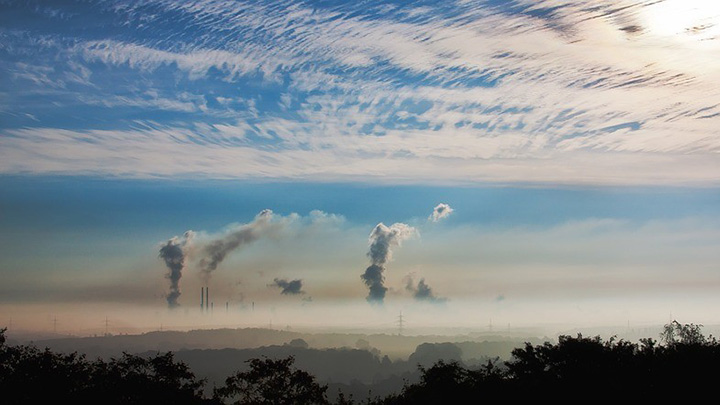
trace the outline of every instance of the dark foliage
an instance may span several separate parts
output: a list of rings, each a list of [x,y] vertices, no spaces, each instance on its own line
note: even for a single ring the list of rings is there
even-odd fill
[[[233,404],[270,404],[274,405],[289,404],[327,404],[326,393],[327,387],[320,385],[315,381],[315,377],[304,371],[292,368],[295,358],[291,356],[285,359],[252,359],[248,361],[250,369],[244,372],[239,372],[232,376],[227,378],[224,386],[215,390],[214,397],[220,401],[231,400]]]
[[[665,345],[658,345],[654,339],[642,339],[639,344],[613,339],[604,342],[600,337],[560,336],[557,344],[526,345],[513,351],[511,360],[502,364],[490,362],[478,370],[467,369],[457,362],[439,362],[427,369],[420,367],[423,376],[418,384],[406,385],[401,394],[376,401],[383,404],[468,403],[468,398],[489,400],[532,401],[546,399],[561,403],[575,402],[583,400],[623,402],[629,400],[660,401],[699,399],[711,393],[720,376],[720,345],[715,338],[703,336],[698,325],[673,323],[666,325],[661,337]]]
[[[419,366],[421,377],[419,383],[406,385],[400,393],[363,402],[369,404],[423,404],[485,402],[499,400],[515,402],[546,399],[557,403],[576,402],[580,400],[624,402],[631,400],[664,402],[697,400],[712,394],[719,377],[720,345],[715,338],[702,335],[699,325],[672,323],[665,326],[659,345],[654,339],[642,339],[639,344],[613,339],[604,342],[600,337],[560,336],[558,343],[528,344],[514,350],[510,362],[490,361],[478,369],[467,368],[459,360],[440,361],[429,367]],[[60,354],[30,346],[7,346],[3,328],[0,333],[0,396],[2,404],[67,403],[141,404],[191,404],[198,403],[221,404],[327,404],[326,387],[317,383],[313,375],[293,367],[294,358],[276,359],[252,359],[248,361],[249,369],[228,377],[224,386],[215,389],[213,398],[203,398],[204,380],[198,380],[184,363],[175,361],[171,353],[145,357],[127,354],[107,361],[89,361],[79,354]],[[339,395],[338,404],[354,404],[353,398]]]
[[[198,381],[185,364],[175,362],[172,353],[160,354],[149,358],[127,354],[118,359],[89,361],[83,356],[76,353],[61,354],[27,345],[13,346],[5,345],[4,328],[0,333],[0,390],[3,404],[67,403],[80,404],[93,403],[116,404],[186,404],[203,403],[201,392],[204,381]]]
[[[203,402],[201,393],[204,382],[196,380],[195,376],[184,363],[176,363],[171,352],[148,358],[125,353],[121,358],[112,360],[108,362],[98,361],[94,364],[93,382],[94,396],[101,395],[107,399],[105,403],[125,404],[130,403],[174,404],[180,403],[189,404]]]

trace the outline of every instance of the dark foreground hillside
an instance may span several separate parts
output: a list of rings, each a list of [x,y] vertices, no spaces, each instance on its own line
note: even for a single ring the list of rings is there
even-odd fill
[[[356,403],[393,404],[476,403],[491,400],[525,401],[547,399],[560,403],[604,400],[623,403],[629,400],[648,401],[688,400],[713,395],[720,376],[720,345],[715,338],[703,336],[698,325],[673,323],[666,325],[659,342],[648,338],[636,343],[612,339],[605,341],[598,337],[560,336],[558,343],[530,344],[514,349],[509,361],[490,360],[478,367],[469,367],[458,361],[440,361],[430,366],[419,366],[417,382],[406,382],[401,391]],[[319,384],[314,375],[296,368],[294,356],[279,358],[266,357],[249,359],[236,371],[229,373],[222,384],[208,389],[206,380],[198,379],[187,363],[177,360],[172,352],[150,355],[124,355],[107,359],[89,360],[75,353],[63,354],[26,345],[6,345],[4,331],[0,335],[0,402],[10,404],[47,403],[172,404],[266,404],[355,403],[353,396],[343,392],[335,393],[329,401],[328,385]],[[354,367],[350,358],[338,369]]]

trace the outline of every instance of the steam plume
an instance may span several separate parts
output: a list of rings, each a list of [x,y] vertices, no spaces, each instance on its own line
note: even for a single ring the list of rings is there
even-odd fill
[[[401,223],[396,223],[388,227],[380,222],[373,230],[369,237],[370,248],[367,255],[371,260],[371,264],[361,277],[364,282],[369,289],[369,293],[367,297],[368,302],[382,304],[387,290],[384,284],[384,275],[385,265],[392,257],[392,252],[391,247],[396,246],[400,246],[402,241],[416,234],[417,230],[409,225]]]
[[[270,286],[278,287],[282,289],[281,294],[288,295],[293,295],[302,294],[306,293],[302,289],[302,280],[298,279],[289,281],[285,279],[274,278],[274,283]]]
[[[434,208],[433,213],[429,216],[428,220],[433,222],[437,222],[447,217],[454,211],[449,205],[444,203],[440,203]]]
[[[166,298],[170,309],[179,306],[178,299],[181,294],[180,287],[180,280],[185,267],[186,253],[186,248],[191,245],[195,233],[191,231],[186,231],[182,238],[174,237],[170,239],[160,248],[159,255],[164,261],[169,271],[167,277],[170,281],[170,290]]]
[[[262,237],[272,232],[276,228],[272,226],[271,221],[273,214],[272,210],[267,209],[260,212],[252,222],[241,226],[229,233],[206,244],[203,250],[204,255],[200,261],[199,266],[206,283],[211,274],[226,257],[229,253]]]

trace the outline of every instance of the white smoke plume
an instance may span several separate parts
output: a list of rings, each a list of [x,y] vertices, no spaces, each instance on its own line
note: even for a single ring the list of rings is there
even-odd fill
[[[384,284],[384,275],[385,265],[392,257],[392,252],[391,247],[400,246],[403,241],[417,234],[419,232],[413,227],[403,223],[395,223],[389,227],[380,222],[373,230],[369,237],[370,248],[367,254],[371,260],[371,264],[361,276],[361,278],[369,289],[369,293],[367,297],[368,302],[382,304],[387,290]]]
[[[279,231],[285,226],[285,222],[273,222],[273,212],[267,209],[262,211],[255,217],[253,221],[247,224],[241,225],[227,233],[206,243],[202,250],[202,257],[199,263],[200,270],[206,282],[211,278],[211,274],[224,260],[228,254],[253,242],[263,237],[271,235]]]
[[[293,213],[286,216],[276,215],[270,210],[266,209],[257,214],[250,223],[235,225],[225,232],[220,234],[210,235],[202,232],[196,235],[193,231],[187,231],[182,238],[174,237],[164,243],[160,250],[160,257],[164,259],[167,267],[170,271],[168,277],[171,281],[170,293],[168,297],[168,302],[171,307],[177,306],[177,299],[180,294],[179,281],[183,271],[188,264],[190,258],[197,259],[196,265],[206,285],[212,274],[230,254],[263,238],[303,238],[317,233],[318,229],[326,227],[330,229],[335,226],[339,226],[345,219],[340,215],[328,214],[317,210],[313,211],[305,218]],[[297,283],[293,283],[288,293],[293,290]]]
[[[447,217],[454,211],[449,205],[444,203],[439,203],[434,209],[432,213],[427,219],[433,222],[437,222]]]

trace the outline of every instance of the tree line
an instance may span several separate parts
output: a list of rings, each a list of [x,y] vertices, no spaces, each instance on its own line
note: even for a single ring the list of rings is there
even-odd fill
[[[335,404],[439,404],[474,403],[495,400],[525,401],[550,399],[559,402],[612,400],[617,402],[687,400],[712,394],[720,379],[720,344],[713,336],[705,337],[701,331],[701,325],[673,323],[665,325],[659,341],[650,338],[642,339],[637,343],[612,338],[605,340],[598,337],[560,335],[557,343],[530,344],[514,349],[509,361],[490,360],[479,368],[469,368],[456,361],[439,361],[429,368],[420,367],[420,380],[416,383],[406,383],[401,392],[381,398],[377,397],[358,402],[340,393]],[[295,368],[293,356],[282,359],[261,358],[249,360],[245,371],[239,371],[228,377],[222,386],[213,388],[211,396],[205,393],[205,380],[197,378],[187,365],[174,359],[172,352],[146,356],[127,354],[107,360],[89,360],[79,353],[63,354],[29,345],[6,345],[5,328],[0,333],[0,402],[7,404],[59,403],[154,404],[328,404],[326,385],[320,384],[313,375]]]

